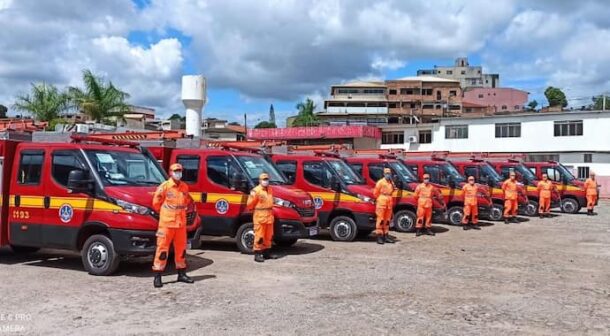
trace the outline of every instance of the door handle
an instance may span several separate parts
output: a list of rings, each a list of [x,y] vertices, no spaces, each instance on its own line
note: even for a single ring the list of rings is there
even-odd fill
[[[49,196],[45,196],[43,201],[44,205],[44,208],[47,209],[50,207],[50,198]]]

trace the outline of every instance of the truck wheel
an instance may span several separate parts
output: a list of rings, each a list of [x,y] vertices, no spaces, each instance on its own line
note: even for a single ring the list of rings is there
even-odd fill
[[[241,253],[248,254],[253,254],[253,248],[255,236],[253,227],[253,223],[245,223],[240,226],[237,232],[236,237],[236,242],[237,246]]]
[[[330,233],[331,237],[334,241],[353,241],[358,234],[358,230],[355,222],[352,218],[345,216],[336,216],[331,222],[329,226]]]
[[[294,238],[292,239],[284,239],[273,242],[275,243],[275,245],[282,247],[290,247],[297,243],[298,239]]]
[[[454,206],[448,210],[447,215],[449,224],[454,225],[460,225],[462,224],[463,214],[463,208],[458,206]]]
[[[503,217],[503,206],[499,204],[493,204],[490,213],[490,220],[495,221],[501,221]]]
[[[409,210],[402,210],[397,212],[394,216],[394,229],[399,232],[410,232],[414,230],[416,222],[417,217],[415,213]]]
[[[21,254],[25,254],[34,253],[40,250],[40,248],[38,247],[23,246],[15,245],[10,245],[11,248],[14,253]]]
[[[86,241],[81,252],[82,261],[85,269],[89,274],[99,276],[105,276],[110,275],[115,272],[119,265],[120,259],[114,248],[114,244],[110,238],[104,235],[98,234],[90,236]]]
[[[525,215],[530,216],[536,216],[537,212],[538,214],[538,209],[539,205],[538,202],[532,200],[528,200],[528,202],[524,210]]]
[[[571,198],[561,199],[561,208],[562,212],[566,213],[575,214],[579,212],[581,208],[578,202],[575,200]]]

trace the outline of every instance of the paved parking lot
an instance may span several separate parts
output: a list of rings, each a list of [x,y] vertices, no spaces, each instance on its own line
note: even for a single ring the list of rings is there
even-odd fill
[[[32,255],[15,255],[5,249],[0,251],[0,334],[63,335],[107,334],[236,335],[384,335],[409,334],[432,335],[517,335],[528,334],[551,335],[608,335],[610,328],[610,202],[602,202],[598,216],[556,214],[552,219],[526,219],[520,224],[489,223],[480,231],[464,231],[458,227],[435,225],[436,237],[416,237],[412,234],[395,234],[399,240],[398,244],[379,246],[371,238],[349,243],[332,242],[327,234],[315,240],[305,240],[292,247],[280,251],[281,259],[255,264],[251,257],[238,253],[230,241],[206,241],[202,250],[193,250],[189,252],[190,273],[197,282],[192,285],[168,283],[160,290],[153,289],[149,260],[135,260],[123,264],[115,277],[92,277],[83,272],[79,255],[46,250]],[[167,282],[175,280],[173,275],[163,278]]]

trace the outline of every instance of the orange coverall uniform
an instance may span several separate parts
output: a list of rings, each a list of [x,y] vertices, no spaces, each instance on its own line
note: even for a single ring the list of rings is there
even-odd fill
[[[512,218],[516,217],[518,206],[517,182],[507,179],[502,185],[502,189],[504,192],[505,201],[504,206],[504,218]]]
[[[462,224],[467,225],[469,217],[473,225],[478,223],[478,201],[477,197],[478,187],[475,183],[474,185],[466,184],[462,189],[464,193],[464,206],[463,213],[464,211],[463,217]]]
[[[373,192],[373,194],[376,199],[376,234],[383,236],[389,234],[389,224],[392,217],[393,207],[393,194],[395,187],[392,181],[388,181],[386,178],[382,178],[377,182]]]
[[[273,197],[271,187],[267,187],[266,191],[262,186],[258,185],[252,190],[247,201],[247,207],[251,210],[253,210],[253,222],[255,235],[253,248],[254,252],[261,252],[272,247],[273,230],[274,226],[273,205]]]
[[[589,210],[593,210],[597,200],[598,194],[597,186],[598,188],[598,186],[596,181],[590,178],[588,178],[585,182],[584,186],[586,190],[587,208]]]
[[[538,183],[537,188],[539,195],[539,214],[550,214],[551,196],[552,191],[554,188],[554,184],[550,181],[545,181],[543,180]]]
[[[425,220],[425,228],[431,228],[432,210],[433,204],[432,197],[435,192],[435,188],[429,184],[421,183],[416,188],[414,196],[417,201],[418,206],[417,210],[417,214],[416,229],[420,229],[424,224]]]
[[[157,243],[155,256],[153,264],[153,271],[162,272],[165,268],[167,262],[170,246],[173,241],[174,249],[175,266],[178,270],[187,268],[186,259],[187,231],[186,232],[187,220],[187,208],[193,201],[189,193],[189,189],[186,183],[182,182],[176,182],[170,178],[159,186],[153,196],[153,208],[160,216],[158,229],[156,234],[157,238]]]

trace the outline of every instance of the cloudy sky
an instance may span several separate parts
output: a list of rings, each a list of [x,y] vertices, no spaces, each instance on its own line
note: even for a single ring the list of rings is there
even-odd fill
[[[260,1],[236,0],[0,0],[0,104],[11,106],[16,94],[27,92],[31,82],[45,81],[59,86],[80,85],[81,69],[89,69],[104,76],[132,95],[132,103],[156,108],[161,117],[184,112],[179,97],[181,74],[203,73],[208,79],[209,102],[205,110],[206,115],[241,121],[246,112],[250,122],[267,119],[269,104],[274,104],[278,120],[295,113],[295,103],[307,96],[320,102],[328,93],[329,85],[355,79],[392,78],[414,75],[417,69],[452,63],[455,57],[468,55],[471,64],[482,64],[487,72],[500,73],[502,85],[524,89],[540,102],[547,103],[542,94],[547,84],[563,88],[573,107],[588,104],[591,96],[610,91],[610,2],[602,0],[558,1],[482,0],[447,1],[278,0]]]

